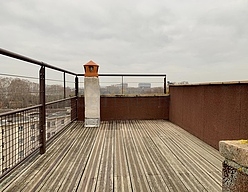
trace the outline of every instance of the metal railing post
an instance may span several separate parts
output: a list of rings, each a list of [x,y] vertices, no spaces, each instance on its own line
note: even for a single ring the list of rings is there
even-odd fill
[[[75,96],[78,97],[78,77],[76,75],[75,80]]]
[[[78,119],[78,109],[77,111],[78,105],[78,97],[79,87],[78,82],[78,78],[76,75],[75,80],[75,93],[76,99],[75,103],[76,107],[75,105],[75,111],[76,119]]]
[[[63,78],[64,76],[64,100],[66,97],[66,76],[65,71],[63,74],[64,74]]]
[[[166,75],[164,78],[164,93],[165,95],[167,91],[166,88]]]
[[[122,78],[122,96],[124,92],[124,88],[123,85],[124,87],[123,82],[123,75]]]
[[[39,83],[40,85],[40,103],[42,106],[40,108],[40,118],[39,116],[40,122],[40,144],[41,142],[40,150],[40,154],[44,154],[46,151],[46,113],[45,96],[45,66],[41,66],[40,71]]]

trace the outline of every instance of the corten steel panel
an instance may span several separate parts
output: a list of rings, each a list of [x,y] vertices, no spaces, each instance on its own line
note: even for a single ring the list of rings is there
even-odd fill
[[[73,120],[77,119],[77,99],[73,98],[72,100],[71,98],[71,120]]]
[[[78,121],[84,121],[85,119],[85,110],[84,97],[78,97],[77,111],[78,117]]]
[[[169,101],[169,97],[167,96],[142,97],[141,97],[137,97],[101,97],[101,120],[133,120],[138,119],[136,120],[151,119],[168,119]]]
[[[198,85],[186,86],[170,87],[170,120],[201,139],[207,143],[218,149],[218,142],[221,140],[248,138],[248,103],[247,99],[248,91],[248,84],[219,84],[217,85]]]
[[[215,148],[218,147],[219,137],[220,134],[223,129],[225,121],[223,117],[224,115],[223,105],[224,99],[224,94],[222,90],[222,86],[208,86],[210,87],[205,87],[204,92],[204,111],[203,109],[204,123],[203,131],[204,136],[203,141],[204,141],[215,147]]]
[[[153,97],[101,97],[100,102],[100,110],[101,120],[129,120],[160,119],[169,119],[169,96],[155,96]],[[78,100],[78,121],[84,121],[84,98],[80,97]]]
[[[182,107],[183,99],[183,87],[180,89],[176,87],[170,87],[170,101],[169,108],[169,120],[180,126],[183,126],[183,122],[182,119],[183,115],[182,113],[183,105]]]
[[[248,84],[243,84],[245,85],[241,85],[240,96],[241,101],[240,104],[241,110],[240,119],[241,117],[240,126],[240,135],[244,137],[241,137],[241,139],[248,139]]]
[[[231,84],[232,85],[213,85],[210,87],[205,87],[205,97],[204,116],[205,116],[204,139],[208,143],[218,149],[218,143],[220,140],[239,139],[241,135],[240,134],[240,116],[241,112],[240,103],[240,86]]]
[[[113,105],[114,109],[112,112],[114,112],[111,114],[113,115],[109,114],[107,115],[111,115],[110,118],[114,120],[117,119],[122,119],[122,117],[125,117],[130,118],[129,107],[130,107],[129,102],[127,98],[123,98],[119,97],[118,98],[114,98],[115,103],[114,101]],[[109,113],[107,108],[107,110],[106,111],[102,111],[102,118],[107,113]],[[103,118],[103,120],[107,120],[109,119],[105,119]],[[111,104],[111,100],[110,103],[108,104]],[[111,117],[112,115],[113,117]]]
[[[182,109],[182,120],[185,127],[187,131],[188,131],[194,135],[197,135],[198,138],[203,139],[203,129],[199,129],[199,127],[203,127],[204,125],[203,121],[204,119],[202,113],[203,102],[204,96],[204,91],[200,88],[193,86],[186,89],[184,89],[183,92],[183,99],[184,101]],[[189,129],[190,127],[190,131]]]
[[[108,97],[104,97],[99,101],[101,101],[100,105],[102,106],[100,108],[101,120],[109,119],[107,120],[114,120],[116,119],[118,115],[126,114],[126,108],[124,106],[126,105],[126,101],[124,99],[122,103],[121,103],[119,99],[121,98],[113,97],[112,99],[106,98]],[[119,108],[115,107],[118,106],[119,106]]]

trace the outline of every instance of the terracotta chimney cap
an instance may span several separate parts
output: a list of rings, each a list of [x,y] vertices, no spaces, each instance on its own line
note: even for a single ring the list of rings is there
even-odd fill
[[[98,77],[98,71],[99,65],[94,62],[93,62],[91,59],[88,63],[84,64],[85,75],[83,76],[88,77]]]
[[[86,66],[100,66],[91,60],[85,64],[83,65]]]

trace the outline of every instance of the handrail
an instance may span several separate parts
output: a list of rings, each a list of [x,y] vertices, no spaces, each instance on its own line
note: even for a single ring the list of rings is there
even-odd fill
[[[123,76],[130,77],[134,76],[143,77],[141,76],[146,77],[150,77],[148,76],[153,77],[157,77],[155,76],[159,77],[166,76],[166,74],[137,74],[132,73],[128,74],[98,74],[98,76]],[[84,76],[84,74],[77,74],[77,76]]]
[[[12,111],[7,112],[2,114],[0,114],[0,117],[2,117],[10,115],[17,113],[24,112],[31,109],[39,108],[39,123],[40,137],[41,145],[40,150],[40,154],[44,154],[46,150],[46,106],[69,100],[72,98],[66,98],[66,74],[74,75],[75,77],[75,82],[77,79],[77,74],[73,72],[57,67],[48,64],[44,62],[33,59],[4,49],[0,48],[0,54],[6,56],[19,60],[23,61],[40,66],[39,75],[39,87],[40,85],[39,92],[40,104],[35,106],[23,109]],[[46,72],[46,68],[52,69],[63,73],[64,85],[64,99],[47,103],[45,103],[46,99]],[[76,90],[78,90],[78,87],[75,87]],[[76,81],[75,84],[76,86]]]
[[[166,93],[166,84],[167,86],[166,79],[166,74],[137,74],[132,73],[128,74],[98,74],[98,76],[102,76],[115,77],[121,77],[122,79],[121,86],[122,84],[122,95],[124,92],[124,88],[123,84],[124,80],[123,81],[124,77],[164,77],[164,82],[163,80],[164,88],[163,86],[164,92],[165,95]],[[77,76],[84,76],[84,74],[77,74]]]
[[[73,97],[69,97],[65,99],[56,100],[56,101],[49,102],[45,104],[46,106],[49,105],[55,104],[61,102],[69,100],[70,100],[78,97],[75,96]]]
[[[77,75],[77,74],[70,71],[59,68],[48,64],[44,62],[40,61],[24,56],[20,54],[15,53],[4,49],[0,48],[0,54],[13,58],[28,62],[34,64],[47,67],[51,69],[57,70],[63,72],[65,72],[72,75]]]
[[[0,48],[0,54],[17,59],[28,62],[34,64],[47,67],[52,69],[67,73],[72,75],[79,76],[84,76],[84,74],[79,74],[66,70],[62,69],[58,67],[53,66],[44,62],[33,59],[10,51]],[[115,74],[111,73],[109,74],[99,74],[99,76],[133,76],[139,76],[147,77],[149,76],[154,77],[165,76],[166,78],[166,74],[131,74]]]
[[[39,105],[35,105],[30,107],[19,109],[6,112],[0,114],[0,117],[3,116],[11,115],[17,113],[19,113],[25,111],[30,110],[41,107],[42,106],[40,103]]]
[[[124,90],[123,83],[123,78],[126,77],[164,77],[164,83],[163,81],[164,87],[164,94],[166,94],[166,74],[137,74],[131,73],[129,74],[98,74],[98,76],[102,76],[115,77],[122,77],[122,95],[123,93],[123,88]],[[84,76],[84,74],[77,74],[77,76]]]
[[[78,76],[84,76],[84,74],[79,74],[57,67],[51,65],[44,62],[27,57],[20,54],[16,53],[0,48],[0,55],[6,56],[12,58],[23,61],[40,66],[39,77],[34,79],[39,79],[39,100],[40,104],[33,106],[14,110],[6,112],[0,114],[0,118],[3,128],[2,133],[6,133],[4,137],[8,134],[12,134],[11,137],[16,136],[19,131],[19,126],[21,131],[26,126],[26,130],[33,133],[34,138],[40,138],[37,140],[33,140],[29,137],[25,138],[25,144],[35,150],[36,153],[39,148],[40,154],[44,154],[46,152],[47,138],[46,140],[47,134],[47,120],[46,118],[49,113],[54,113],[54,109],[52,105],[62,102],[65,102],[65,105],[60,106],[71,106],[71,117],[69,117],[68,122],[72,122],[78,118],[77,113],[77,109],[78,105],[77,100],[79,88],[78,81]],[[64,99],[62,99],[45,103],[46,101],[46,79],[46,68],[52,69],[63,73],[64,85]],[[110,74],[99,74],[99,76],[104,77],[122,77],[122,95],[124,91],[123,81],[124,83],[124,77],[164,77],[164,93],[166,93],[166,74],[133,74],[135,73],[127,74]],[[75,76],[75,96],[70,97],[66,98],[66,73]],[[12,166],[11,170],[19,164],[19,162],[15,165],[14,161],[10,166]],[[30,122],[34,123],[34,120],[37,125],[37,129],[33,130],[36,125],[32,126]],[[18,161],[21,160],[19,156],[15,154],[15,158],[19,158]],[[12,131],[4,131],[8,128],[12,129]],[[19,146],[19,143],[17,144],[14,143],[15,147]],[[13,117],[13,122],[8,122]],[[19,113],[21,114],[15,116],[12,114],[16,114]],[[29,151],[32,155],[35,152],[30,151]],[[70,99],[72,103],[67,103]],[[0,172],[0,179],[5,173],[2,176]],[[33,119],[32,115],[36,115]],[[9,168],[9,165],[5,167]],[[11,117],[8,119],[9,115]],[[0,136],[3,137],[3,134]]]

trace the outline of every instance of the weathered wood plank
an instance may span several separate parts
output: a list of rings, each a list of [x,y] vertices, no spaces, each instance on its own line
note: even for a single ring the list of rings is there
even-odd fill
[[[58,138],[54,142],[48,149],[47,153],[34,159],[28,166],[19,168],[18,173],[3,186],[0,190],[5,191],[114,191],[221,191],[221,168],[222,158],[217,151],[172,123],[161,120],[152,120],[148,121],[126,121],[102,122],[100,128],[85,128],[81,122],[74,123]]]
[[[126,192],[127,191],[132,191],[129,168],[126,154],[125,152],[125,148],[123,138],[124,138],[123,131],[123,122],[118,123],[118,125],[115,121],[114,126],[115,130],[116,128],[115,135],[115,142],[114,161],[114,191]]]
[[[68,137],[67,141],[61,140],[60,141],[61,137],[56,140],[55,140],[53,145],[50,146],[50,151],[49,149],[45,155],[39,156],[35,162],[29,166],[25,167],[25,171],[22,171],[22,167],[17,170],[17,172],[21,172],[20,173],[17,178],[15,178],[7,184],[5,189],[3,190],[10,191],[19,191],[24,190],[29,184],[31,188],[32,187],[37,183],[41,181],[42,176],[46,175],[46,171],[50,172],[49,171],[50,168],[51,170],[50,164],[58,161],[56,161],[56,160],[63,150],[67,149],[67,145],[71,143],[74,139],[73,135],[67,134],[68,133],[72,130],[72,132],[76,134],[80,132],[77,128],[82,126],[82,124],[78,123],[73,123],[62,136],[66,136]]]
[[[156,139],[157,139],[157,136],[152,138],[152,139],[150,138],[143,132],[146,135],[144,135],[142,140],[144,141],[148,151],[149,151],[150,155],[155,163],[158,165],[159,165],[160,171],[160,173],[169,190],[174,191],[187,191],[187,189],[184,183],[183,181],[182,183],[182,178],[175,172],[174,167],[175,166],[177,166],[176,161],[177,159],[175,158],[170,154],[164,154],[159,151],[159,149],[153,139]],[[169,163],[168,158],[172,158],[173,157],[173,161],[170,162]],[[142,128],[142,132],[145,128],[145,126],[140,125]],[[149,132],[151,131],[151,127],[149,127]]]
[[[97,178],[99,174],[99,171],[101,159],[103,152],[103,147],[105,143],[106,127],[105,123],[104,125],[103,123],[102,125],[99,129],[99,133],[96,137],[96,143],[94,143],[94,146],[91,152],[91,154],[87,163],[87,165],[82,175],[81,175],[79,184],[77,187],[73,188],[73,191],[95,191],[96,186],[97,182]]]
[[[164,123],[160,124],[158,121],[157,128],[158,133],[161,139],[168,147],[178,159],[180,164],[183,164],[187,172],[193,174],[196,179],[204,186],[205,190],[210,191],[221,191],[221,186],[219,181],[221,181],[221,161],[219,161],[219,168],[208,162],[207,158],[208,159],[210,154],[206,154],[202,148],[197,149],[197,145],[190,145],[190,141],[188,140],[187,136],[192,136],[188,133],[184,132],[186,133],[179,135],[169,126],[165,128],[160,125],[164,125]],[[217,172],[219,174],[214,174]],[[213,151],[217,150],[212,149]],[[196,138],[193,139],[197,140]]]

